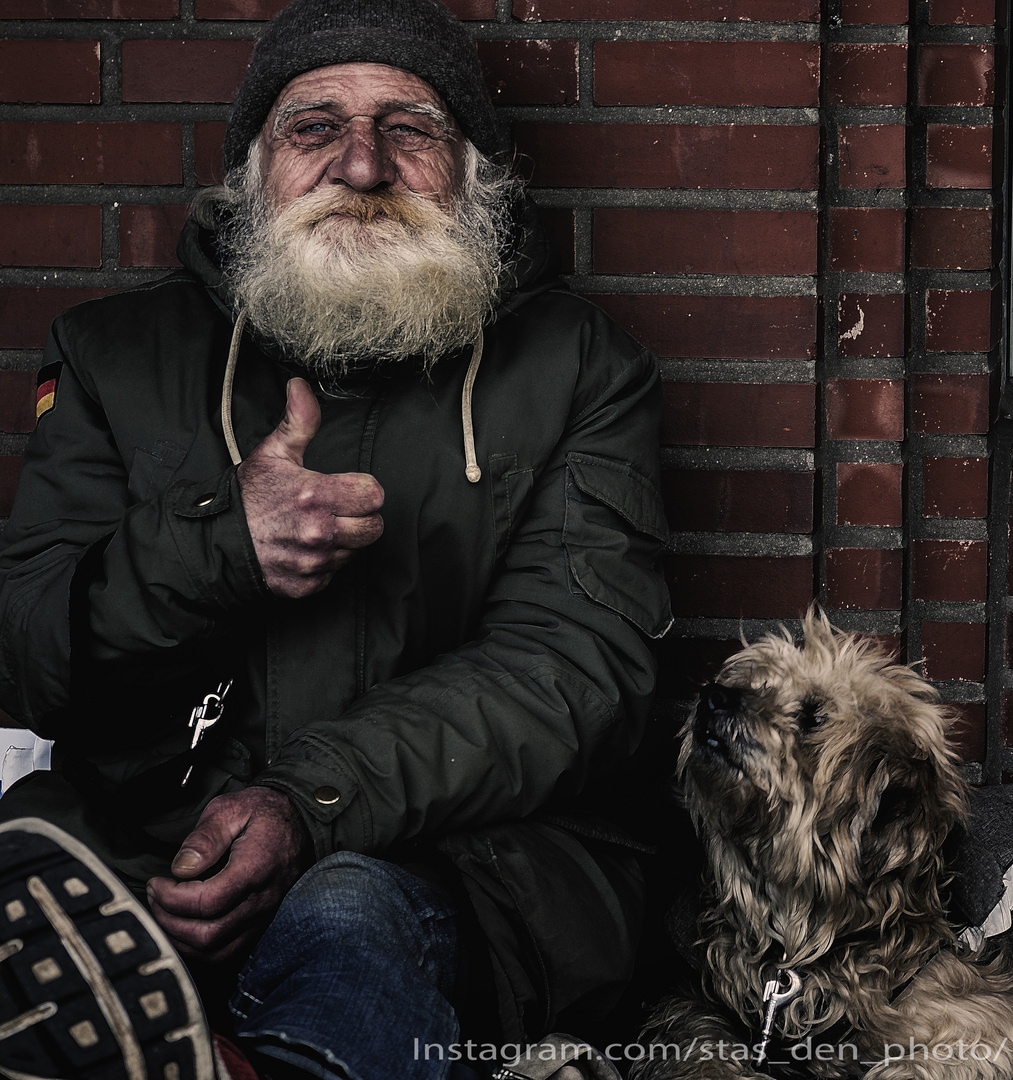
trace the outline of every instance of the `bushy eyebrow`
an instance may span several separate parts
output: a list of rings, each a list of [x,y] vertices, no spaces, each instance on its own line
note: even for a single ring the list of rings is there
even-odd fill
[[[380,117],[397,112],[405,112],[426,117],[438,125],[441,134],[448,135],[455,129],[452,117],[443,108],[424,102],[393,100],[378,103],[376,115]],[[304,112],[319,110],[329,111],[340,115],[342,111],[338,102],[328,99],[313,101],[293,99],[280,106],[277,110],[273,127],[275,136],[279,133],[283,125],[294,116]]]

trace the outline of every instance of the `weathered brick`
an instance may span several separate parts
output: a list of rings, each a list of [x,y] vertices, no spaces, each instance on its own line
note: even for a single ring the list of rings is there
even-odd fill
[[[927,127],[927,186],[934,188],[990,189],[993,184],[993,129],[989,126],[964,126],[930,123]]]
[[[836,466],[836,521],[837,525],[899,527],[903,522],[902,486],[903,470],[902,464],[842,462]]]
[[[924,105],[947,106],[986,106],[993,104],[995,88],[995,67],[993,46],[984,44],[925,43],[920,46],[918,60],[919,102]]]
[[[905,210],[891,208],[838,207],[830,209],[829,239],[830,243],[829,269],[833,271],[877,272],[902,272],[905,266]]]
[[[288,2],[288,0],[196,0],[196,18],[204,19],[268,20],[278,13]],[[460,19],[494,19],[496,15],[496,0],[444,0],[446,7]]]
[[[92,104],[101,102],[100,71],[100,43],[95,41],[8,39],[0,41],[0,100],[11,103],[75,103]]]
[[[8,287],[0,290],[0,348],[21,349],[41,348],[45,344],[49,323],[61,311],[74,304],[106,294],[109,289]]]
[[[19,184],[177,184],[182,181],[181,132],[179,123],[134,122],[16,122],[0,123],[0,182]]]
[[[904,125],[844,125],[839,130],[839,185],[843,189],[903,188],[906,184],[906,140],[907,130]]]
[[[868,633],[862,635],[876,644],[883,654],[901,663],[901,652],[903,645],[902,635],[898,633]]]
[[[199,122],[194,125],[195,133],[195,167],[198,183],[206,186],[221,183],[224,177],[224,168],[222,158],[222,151],[227,123],[210,121],[212,122]]]
[[[124,101],[151,102],[233,102],[243,78],[253,49],[253,41],[213,40],[126,40],[122,47],[122,95]]]
[[[176,245],[180,230],[188,214],[188,207],[176,205],[126,205],[119,208],[119,261],[122,266],[138,267],[179,265],[176,255]]]
[[[905,105],[907,98],[907,46],[902,44],[876,43],[842,43],[829,45],[827,90],[830,101],[835,104],[868,106],[883,105]]]
[[[179,17],[179,0],[4,0],[4,19],[169,19]]]
[[[910,376],[912,399],[912,427],[915,432],[929,434],[986,434],[990,425],[990,380],[988,375],[915,373]]]
[[[816,351],[816,300],[812,297],[688,296],[661,294],[599,294],[593,298],[661,357],[720,357],[736,359],[811,359]]]
[[[813,530],[815,473],[783,471],[673,469],[662,472],[662,485],[670,526],[677,531],[707,531],[793,533],[807,533]]]
[[[665,558],[665,568],[673,599],[673,608],[682,616],[765,618],[796,618],[803,614],[813,598],[813,561],[807,557],[780,557],[704,555],[700,556],[672,555]]]
[[[680,383],[668,382],[663,387],[664,402],[662,440],[664,444],[732,446],[808,447],[815,445],[815,387],[809,384]]]
[[[763,125],[599,124],[519,123],[514,128],[518,151],[534,162],[532,181],[535,187],[599,187],[781,189],[814,189],[818,182],[818,128],[814,126]]]
[[[756,21],[815,22],[819,20],[819,0],[513,0],[513,16],[523,20],[560,21],[565,20],[631,20]]]
[[[914,599],[941,602],[979,602],[987,599],[987,567],[988,543],[984,541],[958,540],[912,539],[911,544],[912,570],[912,590]]]
[[[33,372],[13,371],[0,371],[0,432],[11,433],[25,433],[34,429],[35,419],[36,380]]]
[[[909,0],[842,0],[842,21],[844,25],[896,25],[907,24],[909,17]]]
[[[560,273],[573,273],[575,269],[575,219],[573,210],[560,208],[544,208],[539,211],[540,219],[560,259]]]
[[[988,458],[926,456],[923,460],[923,516],[929,517],[984,519],[988,512]]]
[[[73,205],[0,205],[0,265],[12,266],[101,267],[102,212],[99,206]]]
[[[882,357],[903,356],[905,352],[906,328],[906,294],[875,294],[841,293],[838,305],[838,352],[841,357]]]
[[[14,455],[2,455],[0,459],[0,518],[10,517],[20,471],[21,458]]]
[[[904,434],[904,385],[902,380],[882,379],[829,379],[826,388],[826,409],[829,438],[841,440],[868,440],[901,441]]]
[[[830,548],[826,552],[826,606],[832,610],[900,610],[902,600],[903,554],[897,549]]]
[[[978,682],[983,681],[985,674],[986,626],[982,623],[935,622],[925,621],[922,625],[922,673],[926,678],[936,681],[963,681]]]
[[[929,21],[931,25],[953,24],[962,25],[994,25],[996,21],[996,6],[994,0],[930,0],[929,11]]]
[[[992,241],[992,210],[980,208],[917,207],[911,210],[911,266],[931,269],[980,270],[989,269],[993,264]]]
[[[987,352],[996,341],[995,314],[992,309],[993,293],[989,290],[953,290],[929,289],[926,293],[926,349],[930,351],[953,352]]]
[[[595,103],[602,105],[733,105],[812,106],[819,104],[820,49],[818,43],[796,42],[607,41],[595,45]]]
[[[486,82],[494,102],[499,105],[573,104],[578,100],[577,42],[573,40],[534,40],[494,41],[484,40],[476,43]]]
[[[947,708],[956,718],[947,732],[946,739],[962,762],[982,762],[985,757],[987,718],[986,706],[982,703],[966,702],[947,703]]]
[[[621,209],[598,209],[594,218],[594,271],[600,273],[656,273],[812,275],[816,273],[817,239],[817,213],[808,211]]]

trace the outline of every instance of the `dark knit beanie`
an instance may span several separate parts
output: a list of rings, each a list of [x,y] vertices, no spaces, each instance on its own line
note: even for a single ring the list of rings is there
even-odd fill
[[[371,62],[385,64],[418,75],[441,95],[465,134],[483,154],[493,158],[506,149],[469,32],[438,0],[294,0],[273,19],[259,38],[229,121],[223,149],[226,171],[244,163],[250,142],[257,136],[279,93],[294,77],[320,67],[349,62]]]

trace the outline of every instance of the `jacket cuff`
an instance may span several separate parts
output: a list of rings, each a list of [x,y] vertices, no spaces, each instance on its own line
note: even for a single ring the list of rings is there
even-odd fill
[[[301,741],[297,750],[307,756],[293,756],[294,746],[288,745],[285,759],[270,765],[256,777],[254,783],[281,791],[289,797],[311,835],[317,860],[342,849],[368,854],[372,848],[372,832],[368,808],[358,780],[351,769],[334,751],[333,746],[319,747],[311,739]]]
[[[167,492],[167,506],[171,529],[183,563],[204,601],[225,611],[270,595],[257,558],[240,497],[236,465],[212,480],[176,482]]]

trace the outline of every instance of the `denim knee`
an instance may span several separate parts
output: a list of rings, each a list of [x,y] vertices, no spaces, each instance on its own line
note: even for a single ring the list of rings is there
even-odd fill
[[[450,932],[454,947],[448,956],[447,924],[452,922],[456,912],[427,883],[397,865],[355,853],[339,852],[322,860],[303,876],[291,890],[243,974],[255,971],[280,975],[310,963],[313,967],[326,966],[330,957],[390,952],[403,957],[414,956],[425,974],[444,995],[451,996],[456,968],[456,933]],[[436,925],[444,930],[434,936],[428,931]]]
[[[230,1005],[241,1037],[277,1040],[306,1047],[316,1058],[339,1063],[352,1075],[370,1076],[369,1064],[380,1053],[400,1058],[418,1039],[448,1043],[458,1037],[457,1018],[450,1003],[457,971],[458,947],[454,909],[425,881],[396,865],[354,853],[338,852],[315,865],[290,892],[241,975]],[[407,1066],[400,1075],[410,1076],[415,1070]]]

